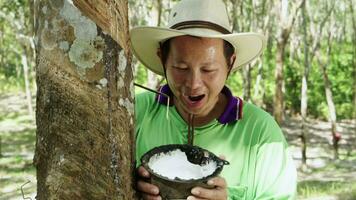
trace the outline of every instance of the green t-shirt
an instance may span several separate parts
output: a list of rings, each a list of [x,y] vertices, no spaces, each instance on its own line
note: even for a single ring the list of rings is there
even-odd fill
[[[201,127],[195,127],[194,132],[194,145],[207,149],[217,155],[223,155],[230,164],[225,166],[221,174],[228,184],[228,195],[230,200],[238,200],[243,199],[250,200],[254,199],[258,200],[267,199],[295,199],[296,189],[296,169],[290,155],[286,141],[281,130],[275,121],[268,113],[257,107],[249,103],[244,103],[242,109],[243,117],[230,123],[222,124],[217,119]],[[156,94],[145,92],[136,96],[136,102],[135,106],[136,114],[136,159],[138,166],[142,155],[151,149],[158,146],[168,144],[186,144],[188,128],[187,124],[179,114],[174,106],[169,106],[159,103],[156,98]]]

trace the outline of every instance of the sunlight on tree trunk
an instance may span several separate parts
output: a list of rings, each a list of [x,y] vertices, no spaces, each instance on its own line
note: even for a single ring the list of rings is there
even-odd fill
[[[30,84],[29,77],[29,70],[27,57],[26,53],[26,49],[27,48],[23,47],[23,50],[21,54],[21,62],[23,67],[24,77],[25,87],[26,99],[29,115],[29,116],[33,117],[32,99],[32,97]]]
[[[262,85],[263,79],[263,61],[261,58],[258,62],[258,66],[257,68],[258,72],[255,83],[254,87],[253,102],[257,105],[261,107],[263,107],[263,100],[262,102],[263,97],[264,89]]]
[[[310,65],[309,58],[309,49],[307,39],[307,29],[306,8],[306,2],[303,3],[302,12],[303,34],[304,56],[304,71],[302,79],[301,100],[301,115],[302,119],[301,130],[301,139],[302,145],[301,149],[302,159],[302,168],[304,171],[307,167],[307,162],[306,164],[307,158],[306,154],[307,148],[307,142],[308,129],[306,125],[307,123],[307,117],[308,97],[307,93],[308,89],[308,81]]]
[[[318,62],[322,72],[325,90],[325,94],[329,111],[329,119],[331,124],[332,142],[334,150],[334,159],[338,159],[338,145],[339,139],[336,132],[336,120],[337,122],[336,116],[336,112],[335,105],[333,100],[333,96],[331,88],[331,84],[327,73],[327,67],[330,63],[331,51],[331,45],[332,35],[329,31],[328,45],[327,50],[327,57],[326,61],[323,61],[319,49],[316,53],[316,56],[318,60]]]

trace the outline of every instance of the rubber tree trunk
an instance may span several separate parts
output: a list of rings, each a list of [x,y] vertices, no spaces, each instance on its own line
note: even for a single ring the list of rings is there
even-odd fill
[[[302,157],[302,169],[306,169],[307,165],[307,158],[306,154],[307,148],[307,142],[308,129],[306,125],[307,125],[307,117],[308,97],[307,93],[308,89],[308,81],[310,66],[309,56],[309,52],[307,31],[306,10],[306,4],[304,1],[302,9],[302,18],[303,32],[304,54],[304,71],[302,79],[301,100],[301,113],[302,119],[301,136],[300,134],[302,145],[301,151]]]
[[[284,79],[283,75],[284,59],[284,55],[286,46],[293,26],[299,9],[302,5],[305,0],[293,1],[283,0],[276,4],[278,10],[279,20],[279,24],[277,36],[276,64],[275,73],[275,80],[276,88],[275,86],[274,105],[273,114],[277,122],[280,124],[284,121],[284,111],[283,106],[284,108],[283,91]],[[291,9],[289,9],[289,3],[292,3]]]
[[[257,71],[258,69],[258,74],[257,74],[255,83],[254,87],[253,102],[257,105],[261,107],[263,106],[263,99],[264,87],[262,86],[263,78],[263,61],[261,58],[258,64]]]
[[[28,110],[29,115],[32,119],[33,118],[33,114],[32,99],[31,89],[29,77],[29,70],[28,61],[26,53],[26,48],[27,47],[23,46],[23,50],[21,53],[21,61],[23,68],[24,77],[25,87],[26,99]]]
[[[243,99],[246,101],[250,101],[251,97],[251,64],[247,64],[249,65],[244,66],[242,70],[243,78]]]
[[[284,55],[285,48],[286,44],[286,40],[283,37],[279,39],[277,43],[276,61],[275,78],[275,82],[276,86],[274,100],[274,105],[273,114],[277,122],[280,124],[282,123],[284,118],[283,103],[283,83],[284,79],[283,75]]]
[[[329,43],[327,48],[328,48],[328,55],[327,61],[323,61],[319,50],[316,52],[316,56],[322,73],[324,83],[325,93],[327,103],[329,112],[329,118],[331,125],[332,140],[334,151],[334,159],[338,159],[338,145],[339,137],[337,136],[336,129],[336,120],[337,122],[336,114],[335,103],[334,105],[333,97],[330,80],[329,80],[327,72],[327,66],[329,65],[330,61],[330,51],[331,47],[330,46],[331,44]]]
[[[133,183],[134,155],[134,108],[133,104],[134,96],[131,63],[131,57],[128,46],[128,39],[127,2],[85,1],[83,9],[95,8],[100,14],[94,15],[97,23],[104,29],[105,33],[91,20],[84,15],[70,0],[36,1],[36,35],[37,43],[36,47],[37,55],[36,60],[37,104],[36,121],[37,127],[35,156],[34,161],[37,171],[37,199],[135,199],[132,187]],[[102,20],[105,16],[114,22]],[[115,41],[109,36],[115,34]],[[113,25],[111,30],[109,24]]]
[[[349,0],[349,9],[350,9],[353,31],[352,43],[353,49],[353,57],[352,61],[353,65],[353,75],[354,79],[353,84],[353,100],[354,106],[353,115],[355,125],[356,123],[356,19],[355,12],[353,7],[352,0]],[[356,131],[356,125],[355,127],[355,133]]]

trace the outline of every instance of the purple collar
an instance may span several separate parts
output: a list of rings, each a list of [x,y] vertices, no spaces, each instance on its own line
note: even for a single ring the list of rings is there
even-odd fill
[[[228,103],[224,111],[220,117],[218,119],[219,123],[224,124],[231,123],[236,121],[242,118],[242,114],[243,102],[239,97],[234,97],[231,92],[229,88],[225,85],[221,92],[222,93],[227,97],[228,101]],[[173,94],[168,85],[169,84],[167,84],[160,87],[159,92],[166,94],[172,98]],[[168,101],[167,97],[163,95],[156,95],[156,100],[161,104],[167,105]],[[171,101],[169,106],[173,106],[173,102]]]

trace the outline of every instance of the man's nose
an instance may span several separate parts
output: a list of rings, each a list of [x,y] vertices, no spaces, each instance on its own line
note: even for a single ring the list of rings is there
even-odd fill
[[[200,73],[195,71],[191,71],[188,76],[187,79],[186,86],[192,90],[196,89],[200,87],[202,83],[202,78]]]

